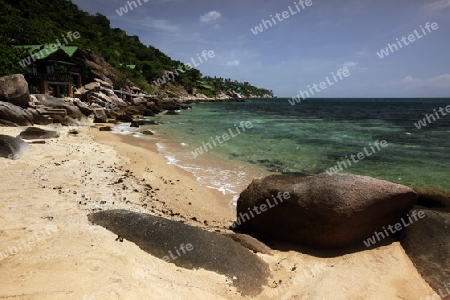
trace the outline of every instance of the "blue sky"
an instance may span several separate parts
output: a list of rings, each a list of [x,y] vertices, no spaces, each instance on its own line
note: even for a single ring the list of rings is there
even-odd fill
[[[130,11],[126,0],[73,0],[80,8],[93,14],[98,12],[110,18],[112,27],[123,28],[129,35],[138,35],[143,43],[154,46],[175,59],[188,62],[204,50],[213,50],[217,55],[197,67],[204,75],[225,77],[249,82],[255,85],[273,90],[279,97],[293,97],[310,86],[324,81],[339,69],[346,67],[351,75],[316,93],[316,97],[450,97],[450,0],[340,0],[311,0],[310,6],[298,4],[299,0],[286,0],[266,2],[251,0],[188,0],[139,0],[142,4]],[[396,40],[414,33],[416,29],[420,37],[399,47],[383,59],[376,54],[390,44],[397,44]],[[255,35],[251,30],[260,25],[263,20],[270,20],[271,14],[277,23]],[[426,22],[437,23],[439,28],[424,35],[420,26],[425,27]],[[121,16],[115,11],[126,5],[129,11]],[[277,20],[275,14],[287,11],[285,20],[281,15]]]

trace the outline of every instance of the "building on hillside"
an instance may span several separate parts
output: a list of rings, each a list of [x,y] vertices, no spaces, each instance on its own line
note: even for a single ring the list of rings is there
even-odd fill
[[[37,88],[41,94],[49,94],[51,90],[56,98],[64,95],[69,97],[73,97],[73,87],[79,88],[82,87],[81,67],[81,63],[84,59],[82,52],[77,46],[62,46],[55,44],[49,44],[47,45],[29,45],[17,46],[15,47],[24,49],[31,54],[19,63],[24,67],[28,67],[29,71],[25,76],[29,86]]]

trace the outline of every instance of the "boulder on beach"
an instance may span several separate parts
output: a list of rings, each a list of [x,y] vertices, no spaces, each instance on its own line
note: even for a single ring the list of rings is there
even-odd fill
[[[30,96],[27,82],[22,74],[16,74],[14,75],[0,77],[0,100],[5,101],[20,107],[25,108],[27,107],[30,100]]]
[[[192,269],[202,268],[227,276],[242,294],[251,296],[261,293],[263,285],[267,285],[267,279],[269,275],[268,265],[244,247],[227,237],[178,222],[147,214],[138,213],[122,210],[111,210],[93,213],[88,216],[89,221],[106,228],[119,236],[137,244],[143,250],[157,257],[181,267]]]
[[[30,148],[30,145],[21,139],[6,135],[4,135],[0,134],[0,157],[1,157],[7,158],[15,160],[20,158],[24,153],[24,152]]]
[[[11,103],[0,101],[0,119],[5,121],[4,124],[15,124],[21,126],[31,126],[34,122],[34,118],[32,113],[30,110],[24,109]]]
[[[237,206],[237,219],[234,223],[235,230],[266,238],[270,238],[308,246],[319,249],[337,249],[359,243],[373,235],[375,231],[380,231],[383,226],[393,225],[413,207],[417,200],[417,195],[413,190],[405,186],[369,177],[350,174],[336,174],[330,175],[323,173],[318,175],[306,177],[297,175],[273,175],[260,180],[254,180],[245,191],[241,193]]]
[[[449,295],[445,291],[446,285],[450,284],[450,213],[443,212],[426,209],[415,209],[409,214],[417,213],[421,211],[425,212],[425,217],[417,222],[415,222],[406,228],[401,239],[401,243],[406,252],[422,276],[437,293],[442,295],[441,292],[445,292],[444,295]]]
[[[18,137],[26,140],[39,139],[46,139],[59,138],[61,134],[57,133],[59,132],[46,130],[36,127],[28,127],[28,128],[20,133]]]

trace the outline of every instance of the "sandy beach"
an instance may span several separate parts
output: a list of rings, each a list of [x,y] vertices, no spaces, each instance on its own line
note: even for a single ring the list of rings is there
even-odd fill
[[[100,210],[123,209],[152,214],[220,233],[229,233],[228,228],[235,219],[235,209],[221,192],[201,186],[193,175],[176,166],[168,164],[152,143],[132,137],[119,135],[109,132],[100,132],[96,127],[60,128],[61,138],[49,140],[44,144],[34,144],[20,160],[12,161],[0,158],[1,181],[0,224],[0,299],[209,299],[251,299],[238,293],[226,277],[209,271],[184,269],[150,255],[131,242],[117,240],[117,236],[102,227],[93,225],[87,220],[87,214]],[[347,252],[313,252],[280,244],[270,254],[256,254],[269,264],[272,276],[261,294],[252,299],[422,299],[435,294],[416,270],[398,242],[388,241],[376,248],[368,250],[363,246]],[[17,136],[23,128],[1,128],[0,133]],[[79,135],[68,134],[70,129],[78,129]]]

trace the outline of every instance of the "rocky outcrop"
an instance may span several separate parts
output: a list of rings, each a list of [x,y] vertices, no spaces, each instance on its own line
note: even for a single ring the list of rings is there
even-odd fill
[[[46,139],[59,138],[60,136],[59,132],[46,130],[36,127],[28,127],[27,129],[23,131],[19,134],[18,138],[27,139],[25,140],[40,139]]]
[[[0,119],[6,121],[5,125],[6,124],[13,124],[21,126],[30,126],[34,124],[34,120],[33,115],[30,111],[17,106],[10,103],[0,101]]]
[[[111,80],[110,80],[107,78],[105,79],[109,81],[100,80],[102,79],[95,78],[94,81],[100,84],[100,86],[108,89],[112,89],[113,87]]]
[[[417,200],[417,194],[410,188],[389,182],[368,177],[349,174],[339,174],[329,175],[325,173],[314,176],[304,177],[297,175],[273,175],[263,179],[253,181],[245,191],[241,193],[237,206],[237,221],[234,223],[238,230],[264,237],[273,238],[293,243],[301,244],[320,249],[336,249],[362,242],[384,226],[394,224],[413,207]]]
[[[22,139],[6,135],[0,135],[0,157],[8,158],[14,160],[18,159],[22,156],[24,152],[30,148],[30,145],[22,140]]]
[[[227,237],[178,222],[147,214],[143,214],[122,210],[112,210],[93,213],[88,216],[89,221],[106,228],[119,236],[137,244],[143,250],[157,257],[184,268],[193,269],[203,268],[227,276],[240,292],[246,295],[253,296],[260,293],[263,285],[266,285],[269,272],[268,266],[258,257],[239,244]]]
[[[56,98],[52,96],[48,95],[40,94],[36,94],[38,95],[35,95],[40,105],[41,105],[55,109],[62,109],[66,111],[68,116],[75,119],[80,119],[83,115],[78,107],[74,105],[70,98]]]
[[[27,107],[30,100],[30,96],[27,82],[22,74],[17,74],[15,75],[0,77],[0,101],[8,102],[15,105],[23,108]]]
[[[445,286],[450,283],[450,213],[434,211],[427,209],[416,210],[410,211],[410,215],[419,213],[421,211],[425,212],[425,217],[419,221],[414,223],[407,227],[401,240],[401,243],[408,255],[422,276],[439,295],[448,297],[449,293],[445,292]]]
[[[414,189],[418,195],[418,200],[417,204],[424,207],[435,208],[450,208],[450,194],[443,191],[439,190],[429,187],[418,187]]]
[[[104,80],[96,79],[95,82],[87,84],[81,88],[76,91],[75,96],[78,100],[73,102],[77,103],[76,104],[85,115],[89,115],[93,113],[96,108],[104,108],[107,116],[114,117],[114,113],[120,109],[130,105],[121,99],[114,93],[113,89],[112,84]]]
[[[73,103],[77,106],[84,115],[87,116],[91,115],[94,112],[92,108],[87,104],[78,99],[74,99]]]

